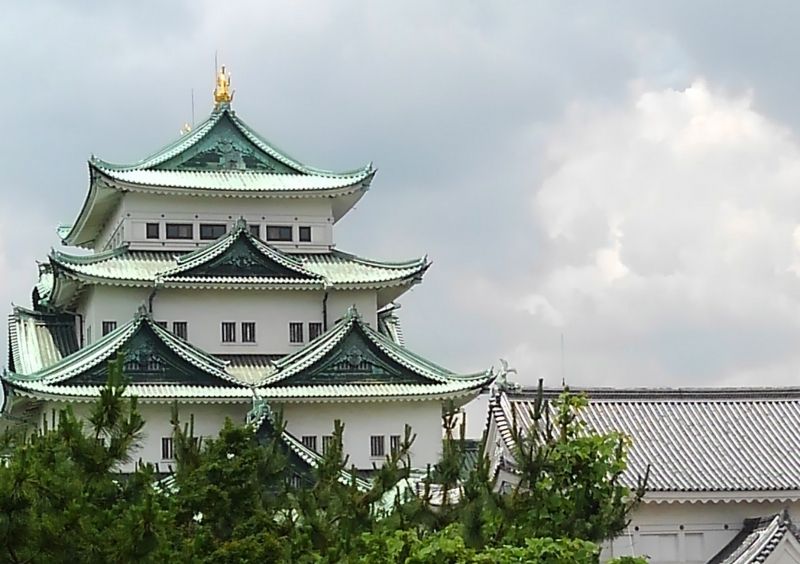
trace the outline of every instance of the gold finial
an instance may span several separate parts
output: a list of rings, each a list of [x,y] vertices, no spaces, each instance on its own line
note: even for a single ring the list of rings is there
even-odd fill
[[[223,65],[217,75],[216,80],[216,84],[214,92],[214,100],[217,106],[230,103],[232,100],[234,92],[230,88],[230,76],[226,71],[226,67]]]

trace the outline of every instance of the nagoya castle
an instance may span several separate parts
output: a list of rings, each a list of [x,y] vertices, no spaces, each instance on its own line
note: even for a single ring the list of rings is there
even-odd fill
[[[174,458],[170,409],[176,401],[183,421],[193,415],[195,436],[215,436],[226,419],[265,427],[280,410],[287,425],[282,438],[299,460],[313,461],[331,445],[334,420],[344,423],[343,448],[357,469],[370,469],[401,444],[406,424],[417,434],[410,455],[414,468],[437,462],[441,452],[443,408],[469,402],[494,379],[492,370],[466,375],[456,374],[406,349],[395,302],[421,279],[430,265],[426,257],[385,263],[338,250],[334,243],[334,228],[368,190],[377,171],[370,165],[340,174],[308,166],[282,152],[245,123],[233,110],[230,78],[224,68],[217,74],[213,111],[205,122],[184,131],[179,139],[133,165],[112,164],[94,157],[89,160],[89,186],[84,202],[72,224],[59,228],[59,237],[73,251],[52,251],[40,267],[29,307],[15,306],[9,318],[9,369],[3,373],[0,403],[3,424],[45,429],[58,425],[58,413],[67,405],[84,418],[107,382],[108,362],[121,355],[128,384],[126,393],[138,397],[146,437],[134,457],[165,468]]]

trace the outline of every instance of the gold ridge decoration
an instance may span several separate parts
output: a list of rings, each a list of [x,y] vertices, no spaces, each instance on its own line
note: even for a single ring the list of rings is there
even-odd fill
[[[222,104],[227,104],[231,102],[233,97],[234,92],[230,87],[230,74],[226,72],[226,67],[222,65],[216,77],[216,83],[213,95],[215,103],[218,106]]]

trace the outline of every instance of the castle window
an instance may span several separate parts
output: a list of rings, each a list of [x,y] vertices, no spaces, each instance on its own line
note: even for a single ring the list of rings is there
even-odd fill
[[[216,239],[220,237],[226,233],[226,224],[200,224],[200,239],[205,240],[211,240]]]
[[[322,334],[323,327],[321,322],[310,322],[309,325],[309,340],[313,340]]]
[[[316,452],[317,442],[317,436],[303,436],[301,440],[303,445],[307,448],[311,450]]]
[[[242,322],[242,334],[241,338],[243,343],[256,343],[256,322]]]
[[[236,322],[222,322],[221,326],[222,334],[222,343],[232,343],[236,342]]]
[[[159,327],[166,330],[167,328],[167,322],[165,321],[155,321],[155,324]]]
[[[296,344],[303,343],[303,323],[297,322],[290,322],[289,325],[289,342],[292,344]]]
[[[249,231],[251,235],[257,238],[260,238],[260,225],[258,224],[249,224],[248,227]]]
[[[325,455],[333,448],[334,442],[334,435],[324,435],[322,438],[322,454]]]
[[[102,324],[102,335],[104,336],[110,333],[116,329],[117,327],[117,322],[115,321],[103,321]]]
[[[390,451],[393,455],[400,451],[401,443],[401,435],[390,435]]]
[[[268,225],[266,228],[266,241],[292,241],[292,226],[280,226]]]
[[[300,226],[298,229],[299,241],[304,242],[311,242],[311,226]]]
[[[385,436],[370,436],[370,447],[371,457],[381,457],[385,456]]]
[[[185,321],[175,321],[172,326],[174,335],[185,340],[188,338],[188,323]]]
[[[161,455],[162,460],[174,460],[174,445],[172,437],[162,437],[161,443],[162,457]]]
[[[160,239],[160,227],[159,223],[146,223],[146,239]]]
[[[166,223],[166,237],[169,239],[180,239],[189,240],[193,239],[193,224],[183,223]]]

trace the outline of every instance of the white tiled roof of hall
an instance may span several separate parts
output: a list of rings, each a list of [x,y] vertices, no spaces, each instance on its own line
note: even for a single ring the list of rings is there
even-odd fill
[[[572,389],[576,393],[586,393],[590,403],[580,416],[590,430],[602,433],[617,431],[631,438],[627,470],[623,478],[632,488],[650,465],[647,492],[800,491],[800,398],[800,387],[784,388],[624,389]],[[497,420],[499,432],[509,446],[512,412],[516,411],[517,421],[528,429],[532,426],[531,409],[535,401],[536,391],[502,393],[492,399],[490,416]],[[545,399],[553,399],[561,390],[546,390]]]

